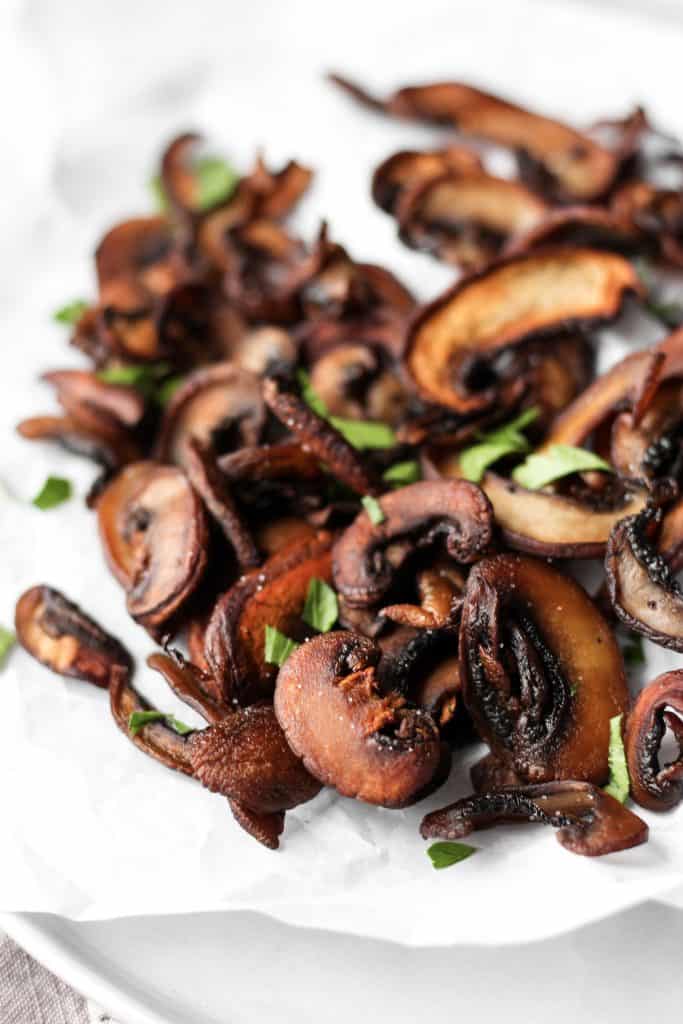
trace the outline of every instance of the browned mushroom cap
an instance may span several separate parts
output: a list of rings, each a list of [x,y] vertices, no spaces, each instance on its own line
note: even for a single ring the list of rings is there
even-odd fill
[[[357,493],[361,494],[376,493],[376,485],[358,453],[333,426],[316,414],[300,396],[292,382],[279,377],[271,377],[264,380],[263,395],[266,403],[274,414],[300,442],[305,451],[310,451],[326,466],[330,473]]]
[[[123,429],[137,427],[145,414],[145,403],[143,395],[134,387],[108,383],[100,379],[96,373],[78,370],[61,370],[43,374],[42,378],[56,388],[58,399],[67,414],[80,424],[101,433],[111,430],[117,438]]]
[[[114,292],[109,290],[110,283],[137,280],[152,293],[164,294],[177,278],[178,268],[176,264],[177,257],[174,253],[171,227],[166,219],[161,217],[147,217],[129,220],[117,225],[106,234],[95,251],[95,261],[99,287],[104,291],[105,302],[113,300]]]
[[[654,811],[664,811],[676,806],[683,797],[683,713],[683,669],[662,674],[640,692],[628,717],[625,732],[625,746],[632,798],[641,806]],[[660,764],[660,749],[668,725],[678,746],[678,753],[675,759],[664,765]]]
[[[451,125],[464,135],[477,137],[512,148],[524,155],[522,169],[539,179],[561,198],[591,199],[602,195],[613,183],[623,157],[621,151],[612,152],[585,135],[562,123],[537,114],[495,96],[461,83],[446,82],[402,88],[385,100],[377,100],[349,81],[337,75],[330,75],[332,80],[365,104],[393,115]]]
[[[499,255],[509,236],[529,230],[542,219],[547,209],[546,203],[519,182],[498,178],[483,173],[478,175],[447,174],[427,181],[403,192],[396,206],[400,238],[409,246],[429,252],[443,260],[469,270],[481,267]]]
[[[642,287],[631,264],[617,254],[584,249],[549,249],[545,251],[507,259],[463,280],[421,311],[410,327],[406,348],[407,367],[423,398],[462,413],[480,411],[495,401],[496,389],[489,386],[474,392],[469,382],[477,364],[489,364],[505,349],[541,333],[608,320],[618,313],[624,295],[630,291],[641,293]]]
[[[118,666],[128,673],[132,670],[132,659],[124,647],[78,607],[58,591],[45,585],[39,585],[28,590],[17,601],[15,616],[16,633],[20,643],[33,657],[60,675],[86,680],[102,688],[109,687],[114,666]]]
[[[611,604],[617,615],[630,629],[647,637],[662,646],[683,652],[683,594],[672,570],[662,555],[658,553],[655,537],[662,520],[663,512],[661,508],[648,507],[638,514],[622,520],[615,526],[609,538],[605,561],[605,568]]]
[[[524,253],[543,246],[586,246],[597,249],[608,249],[623,253],[632,250],[639,240],[639,233],[627,222],[608,210],[593,206],[570,206],[558,209],[548,210],[532,224],[522,226],[513,234],[505,248],[505,255]]]
[[[385,519],[375,526],[365,511],[359,514],[334,546],[334,572],[335,586],[349,604],[361,607],[373,605],[387,592],[395,576],[409,555],[418,547],[430,544],[443,536],[448,554],[459,562],[470,563],[482,555],[490,545],[492,534],[492,511],[489,501],[478,487],[463,480],[419,482],[382,496],[378,503]]]
[[[393,211],[397,201],[403,192],[415,186],[446,174],[464,175],[481,173],[483,169],[479,155],[475,152],[462,146],[450,146],[445,148],[431,151],[400,151],[392,155],[380,164],[375,170],[372,181],[372,197],[378,206],[388,212]]]
[[[431,717],[420,710],[407,707],[404,699],[396,693],[381,697],[377,684],[376,667],[381,651],[372,641],[351,633],[335,632],[319,636],[303,645],[288,658],[279,672],[274,699],[275,712],[289,744],[310,772],[323,783],[334,786],[341,794],[388,807],[407,806],[429,785],[439,768],[441,753],[438,731]]]
[[[368,383],[378,373],[379,363],[376,353],[365,344],[341,344],[323,354],[314,364],[311,371],[311,386],[330,412],[335,415],[358,419],[367,416],[362,398]]]
[[[648,841],[648,827],[642,820],[611,796],[592,785],[579,781],[562,781],[518,788],[506,787],[495,791],[464,798],[449,806],[424,816],[420,831],[423,838],[459,839],[481,829],[489,828],[501,823],[527,822],[547,824],[559,829],[557,836],[559,843],[571,852],[586,856],[599,856],[633,847]]]
[[[265,420],[265,410],[261,396],[261,386],[257,377],[229,362],[225,362],[200,369],[190,374],[173,396],[166,409],[157,442],[157,457],[162,461],[171,461],[183,465],[184,448],[191,437],[205,444],[212,444],[218,453],[245,444],[256,444]]]
[[[125,468],[103,491],[97,505],[100,534],[111,570],[127,592],[127,606],[131,615],[148,629],[159,626],[178,610],[199,583],[206,564],[208,533],[206,516],[201,502],[181,470],[149,461],[136,463]]]
[[[331,582],[331,535],[321,531],[313,538],[290,546],[268,560],[261,568],[243,577],[219,599],[214,608],[205,634],[205,655],[212,674],[222,687],[225,699],[235,699],[245,704],[271,694],[278,668],[265,662],[265,626],[271,626],[296,641],[304,639],[311,632],[301,619],[310,580],[314,577]]]
[[[620,651],[610,627],[588,596],[575,581],[547,564],[528,557],[508,554],[485,559],[475,566],[468,576],[460,630],[460,658],[464,701],[482,738],[488,743],[495,755],[515,770],[524,780],[579,779],[602,784],[608,775],[609,720],[627,708],[628,693]]]

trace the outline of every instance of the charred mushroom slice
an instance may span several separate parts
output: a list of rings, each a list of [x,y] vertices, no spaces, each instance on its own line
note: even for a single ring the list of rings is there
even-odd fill
[[[406,358],[407,368],[424,398],[460,413],[470,413],[484,409],[495,401],[496,389],[490,382],[491,364],[502,351],[538,334],[608,320],[616,315],[627,292],[641,293],[642,288],[631,264],[616,254],[585,249],[549,250],[506,260],[460,282],[422,311],[412,324],[408,335]],[[478,377],[484,380],[483,388],[472,388]]]
[[[440,766],[441,747],[437,728],[428,714],[408,707],[399,694],[380,696],[375,672],[381,650],[371,641],[352,633],[336,632],[316,637],[289,656],[279,673],[275,693],[275,712],[289,744],[310,772],[323,783],[334,786],[341,794],[388,807],[407,806],[430,784]]]
[[[460,652],[464,702],[481,737],[488,743],[495,755],[527,781],[548,781],[554,779],[578,779],[602,784],[608,775],[609,720],[627,708],[628,692],[619,647],[608,624],[578,583],[543,562],[517,555],[501,555],[482,560],[471,571],[467,581],[460,631]]]
[[[16,632],[20,643],[33,657],[59,675],[81,679],[103,688],[109,687],[115,665],[127,673],[132,670],[132,660],[125,648],[79,608],[58,591],[44,584],[28,589],[18,600],[15,615]]]
[[[350,605],[366,607],[377,603],[389,589],[395,576],[409,555],[418,547],[430,544],[443,537],[448,554],[458,562],[472,563],[488,549],[492,536],[492,511],[489,501],[478,487],[465,481],[453,481],[431,481],[416,483],[383,496],[378,503],[385,519],[375,526],[365,511],[359,515],[334,546],[334,576],[336,588]]]
[[[465,798],[447,807],[429,814],[424,818],[420,830],[423,838],[460,839],[477,830],[489,828],[501,823],[526,822],[548,824],[558,829],[557,838],[559,843],[571,852],[585,856],[599,856],[630,848],[648,841],[648,827],[644,822],[610,795],[590,784],[578,781],[562,781],[518,788],[509,787]]]
[[[180,469],[151,462],[140,462],[127,467],[104,490],[97,505],[100,534],[111,570],[127,591],[127,606],[131,616],[147,628],[155,628],[168,620],[181,606],[198,585],[206,565],[208,533],[206,516],[201,501]]]
[[[683,798],[683,671],[677,670],[664,673],[643,689],[639,694],[627,720],[625,736],[625,748],[629,772],[631,793],[635,801],[642,807],[656,811],[668,810],[678,804]],[[666,764],[660,764],[661,745],[668,726],[678,746],[677,758]]]
[[[662,510],[650,507],[619,522],[612,531],[608,542],[605,564],[608,588],[613,608],[619,618],[631,629],[647,637],[662,646],[678,651],[683,651],[683,592],[665,558],[658,552],[655,538],[663,516]]]

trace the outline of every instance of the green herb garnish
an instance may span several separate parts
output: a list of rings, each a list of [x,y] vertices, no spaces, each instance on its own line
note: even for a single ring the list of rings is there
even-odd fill
[[[198,159],[193,166],[197,184],[197,206],[200,211],[206,211],[229,199],[238,184],[240,177],[234,168],[223,158],[212,156],[205,156]],[[149,183],[156,205],[163,212],[167,212],[169,205],[160,175],[155,175]]]
[[[287,659],[300,645],[295,641],[288,637],[275,627],[267,624],[265,628],[264,658],[267,663],[281,666]]]
[[[305,603],[302,615],[303,621],[321,633],[325,633],[329,631],[337,620],[339,612],[338,601],[336,593],[326,582],[315,577],[310,580]]]
[[[373,525],[378,525],[385,521],[386,517],[378,501],[373,497],[369,495],[361,497],[361,502],[365,510]]]
[[[387,469],[382,475],[382,479],[394,486],[399,487],[405,486],[421,480],[422,476],[420,464],[415,459],[397,463]]]
[[[526,454],[530,449],[530,443],[521,431],[537,418],[540,410],[533,408],[526,410],[513,420],[506,424],[489,432],[478,434],[480,442],[465,449],[459,456],[460,469],[465,479],[478,483],[482,478],[487,468],[505,456],[513,454]]]
[[[546,452],[530,455],[523,464],[515,469],[512,474],[514,480],[527,489],[536,490],[553,481],[576,472],[598,470],[613,473],[614,471],[610,464],[592,452],[585,449],[562,444],[557,444],[550,447]]]
[[[154,363],[121,365],[105,368],[97,373],[98,378],[104,382],[116,385],[133,387],[137,390],[148,400],[152,400],[163,406],[167,403],[185,378],[178,376],[168,376],[171,370],[170,364],[163,361]]]
[[[88,307],[88,303],[83,300],[75,300],[62,307],[53,314],[53,319],[57,322],[69,326],[74,326],[81,317]]]
[[[57,506],[70,498],[72,494],[72,486],[69,480],[60,477],[48,476],[40,491],[33,500],[32,504],[36,507],[42,510],[47,510]]]
[[[0,667],[3,666],[11,649],[17,640],[14,633],[5,627],[0,626]]]
[[[643,640],[641,636],[637,634],[630,634],[628,639],[622,648],[622,655],[625,663],[630,666],[636,666],[645,664],[646,660],[643,645]]]
[[[463,843],[442,841],[433,843],[426,851],[432,862],[433,867],[438,870],[449,867],[466,859],[477,852],[478,848]]]
[[[128,727],[131,735],[136,736],[144,726],[151,723],[163,721],[180,735],[186,735],[194,731],[193,728],[178,720],[174,716],[155,710],[137,711],[130,714],[128,721]]]
[[[610,719],[609,745],[608,760],[610,772],[609,782],[604,791],[623,804],[629,795],[630,785],[629,776],[622,735],[622,725],[623,713]]]
[[[302,398],[316,414],[330,423],[344,437],[346,441],[358,450],[387,448],[392,447],[396,444],[396,435],[392,428],[384,422],[349,419],[331,415],[326,404],[315,391],[312,387],[309,374],[304,370],[298,370],[297,376]]]

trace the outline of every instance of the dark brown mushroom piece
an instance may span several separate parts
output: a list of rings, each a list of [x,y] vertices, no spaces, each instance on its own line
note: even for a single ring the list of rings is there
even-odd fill
[[[381,651],[372,641],[352,633],[332,632],[315,638],[292,653],[279,671],[274,700],[275,712],[289,744],[310,772],[324,784],[333,786],[343,795],[388,807],[402,807],[413,803],[431,783],[441,766],[442,751],[438,731],[432,718],[421,710],[409,707],[398,693],[380,695],[376,673]]]
[[[18,424],[17,431],[23,438],[33,441],[54,441],[61,445],[65,450],[88,459],[103,467],[107,474],[130,462],[136,461],[140,456],[140,447],[127,433],[121,432],[115,437],[112,431],[95,429],[85,426],[70,416],[55,416],[45,415],[25,419]]]
[[[406,343],[406,367],[423,399],[462,414],[478,412],[490,407],[496,401],[499,388],[494,361],[505,351],[537,335],[608,321],[616,316],[627,292],[642,293],[641,285],[631,264],[617,254],[587,249],[550,249],[505,260],[461,281],[421,311],[411,324]]]
[[[614,215],[631,224],[634,231],[640,232],[651,244],[664,262],[675,268],[683,268],[683,196],[680,190],[661,188],[644,181],[634,181],[621,186],[612,197],[610,206]]]
[[[132,671],[132,659],[121,643],[104,630],[75,604],[58,591],[46,585],[38,585],[27,590],[18,600],[15,613],[15,626],[18,640],[27,652],[44,665],[59,675],[85,680],[99,687],[107,688],[111,681],[115,665],[127,672]]]
[[[591,784],[579,781],[560,781],[524,787],[509,787],[468,797],[424,817],[420,830],[422,838],[461,839],[475,831],[509,823],[538,823],[558,828],[557,841],[571,852],[585,856],[600,856],[631,848],[647,841],[649,828],[640,818],[614,798]]]
[[[382,496],[378,503],[384,518],[382,522],[374,524],[366,511],[361,512],[336,543],[334,550],[334,578],[336,588],[351,606],[368,607],[378,603],[387,592],[406,559],[418,548],[443,540],[448,555],[456,561],[469,564],[485,553],[492,540],[493,517],[489,501],[478,487],[464,480],[419,482]]]
[[[62,370],[44,373],[41,378],[56,388],[58,400],[67,414],[85,427],[104,433],[110,428],[114,437],[118,438],[122,431],[133,430],[140,424],[145,414],[145,400],[140,391],[134,387],[121,384],[108,383],[95,373],[79,370]]]
[[[588,247],[594,249],[605,249],[628,254],[639,246],[640,236],[633,226],[615,214],[601,207],[577,205],[547,210],[531,224],[521,227],[512,233],[505,248],[505,255],[515,255],[548,246]]]
[[[683,800],[683,670],[673,670],[660,675],[639,693],[627,719],[624,740],[632,797],[640,806],[653,811],[669,810]],[[677,746],[677,756],[667,763],[662,763],[662,744],[668,728]]]
[[[450,146],[442,149],[427,151],[400,151],[391,155],[378,166],[373,175],[371,190],[373,199],[378,206],[387,212],[393,212],[398,201],[405,191],[445,174],[460,175],[475,175],[484,172],[479,155],[474,151],[463,146]]]
[[[106,296],[108,287],[113,283],[136,280],[149,292],[159,295],[164,294],[177,281],[180,268],[179,255],[175,250],[171,226],[165,217],[143,217],[129,220],[116,225],[102,238],[95,252],[95,263],[99,288]]]
[[[460,702],[461,681],[457,645],[457,632],[452,629],[419,629],[402,625],[377,640],[382,652],[377,672],[381,692],[399,692],[413,704],[430,714],[439,728],[443,729],[453,721]]]
[[[175,467],[148,461],[132,464],[121,471],[103,491],[97,503],[99,529],[107,560],[113,573],[126,590],[128,612],[142,625],[153,630],[165,623],[179,610],[200,582],[207,560],[208,524],[202,503],[182,471]]]
[[[605,569],[610,600],[616,616],[632,630],[667,648],[683,652],[683,593],[672,569],[658,549],[657,537],[663,518],[663,508],[649,506],[636,515],[621,520],[614,528],[609,538],[605,560]]]
[[[380,614],[397,624],[420,629],[439,629],[457,624],[462,604],[465,581],[463,574],[456,567],[443,563],[422,570],[417,573],[416,586],[420,604],[401,603],[387,606],[380,610]]]
[[[602,784],[608,776],[609,720],[627,709],[629,697],[620,650],[610,626],[578,583],[544,562],[512,553],[487,558],[475,565],[468,575],[460,629],[460,651],[463,698],[479,734],[496,756],[526,781],[542,782],[558,779],[576,779]]]

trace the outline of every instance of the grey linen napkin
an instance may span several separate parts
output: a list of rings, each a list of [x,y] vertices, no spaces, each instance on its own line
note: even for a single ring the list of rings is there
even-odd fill
[[[6,936],[0,934],[0,1023],[5,1024],[117,1024],[112,1018],[93,1004],[88,1002],[38,963]]]

